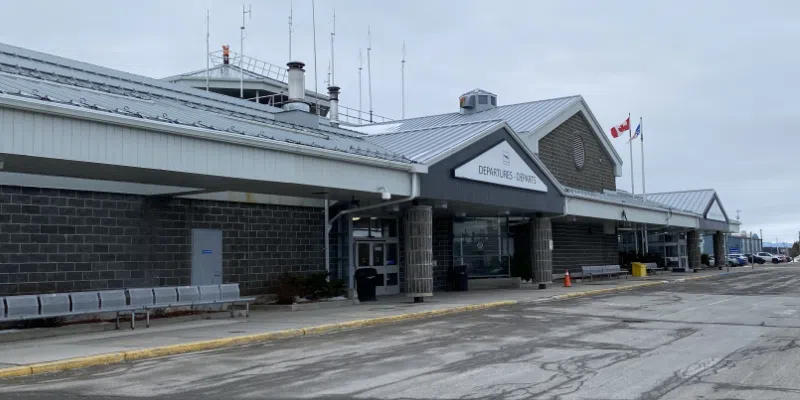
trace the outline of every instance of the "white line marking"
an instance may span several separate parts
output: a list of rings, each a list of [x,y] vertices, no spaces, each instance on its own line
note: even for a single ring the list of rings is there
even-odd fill
[[[711,306],[722,303],[732,300],[733,300],[739,297],[740,296],[737,296],[727,299],[712,303],[709,304],[709,306]]]

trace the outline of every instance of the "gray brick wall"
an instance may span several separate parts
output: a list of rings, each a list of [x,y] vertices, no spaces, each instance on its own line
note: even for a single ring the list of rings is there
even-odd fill
[[[581,266],[617,264],[619,259],[617,236],[604,234],[602,224],[582,222],[575,222],[552,220],[552,226],[553,250],[552,255],[553,273],[560,274],[569,269],[570,273],[581,272]]]
[[[613,161],[591,129],[590,125],[581,114],[577,113],[539,141],[539,157],[560,183],[565,186],[592,191],[600,192],[604,189],[616,189]],[[573,151],[573,142],[576,135],[582,139],[585,149],[585,161],[582,168],[577,168],[574,162]]]
[[[141,196],[78,191],[0,186],[0,295],[189,284],[190,274],[191,228],[219,229],[223,231],[223,282],[239,282],[244,293],[251,294],[269,292],[277,283],[277,278],[285,272],[300,273],[324,271],[322,211],[314,208],[178,199],[145,198]]]

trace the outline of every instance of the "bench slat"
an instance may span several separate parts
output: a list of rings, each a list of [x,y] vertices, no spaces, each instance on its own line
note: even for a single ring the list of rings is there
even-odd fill
[[[72,305],[72,311],[76,313],[80,313],[99,312],[100,310],[98,292],[78,292],[70,294]]]
[[[113,290],[109,291],[99,291],[100,303],[101,311],[115,310],[127,307],[127,301],[124,290]]]
[[[221,294],[221,300],[226,301],[238,300],[240,297],[240,290],[238,284],[223,284],[219,286]]]
[[[168,305],[178,303],[178,293],[176,287],[157,287],[153,289],[155,299],[155,305]]]
[[[183,286],[181,287],[177,287],[178,297],[178,303],[195,303],[199,301],[199,292],[197,286]]]
[[[68,293],[58,293],[54,294],[47,294],[39,295],[39,299],[41,306],[41,315],[66,314],[70,313],[70,298]]]
[[[131,306],[148,306],[154,304],[154,297],[153,288],[135,288],[133,289],[129,289],[127,290],[130,303]]]
[[[20,296],[6,297],[6,303],[8,310],[8,319],[19,318],[27,318],[39,316],[39,307],[38,296],[34,295],[24,295]]]
[[[198,286],[199,296],[200,302],[215,302],[221,300],[220,293],[220,289],[219,285],[204,285]]]

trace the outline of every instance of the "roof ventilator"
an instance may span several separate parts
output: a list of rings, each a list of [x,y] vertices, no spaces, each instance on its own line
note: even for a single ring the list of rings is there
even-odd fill
[[[495,94],[479,89],[475,89],[462,95],[459,98],[460,113],[463,115],[471,114],[495,108],[497,107],[497,97]]]

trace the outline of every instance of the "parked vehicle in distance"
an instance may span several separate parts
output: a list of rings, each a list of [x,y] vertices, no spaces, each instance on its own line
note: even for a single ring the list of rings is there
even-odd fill
[[[731,258],[735,259],[740,266],[746,265],[748,263],[748,259],[744,255],[736,253],[731,253],[733,254],[729,254],[729,258]]]
[[[758,252],[757,255],[767,261],[769,261],[776,264],[780,262],[780,260],[775,256],[770,253],[766,252]]]
[[[767,261],[763,258],[757,255],[749,254],[745,254],[748,260],[751,264],[763,264]]]
[[[728,256],[726,261],[726,265],[729,267],[731,267],[740,266],[739,261],[736,257]]]

